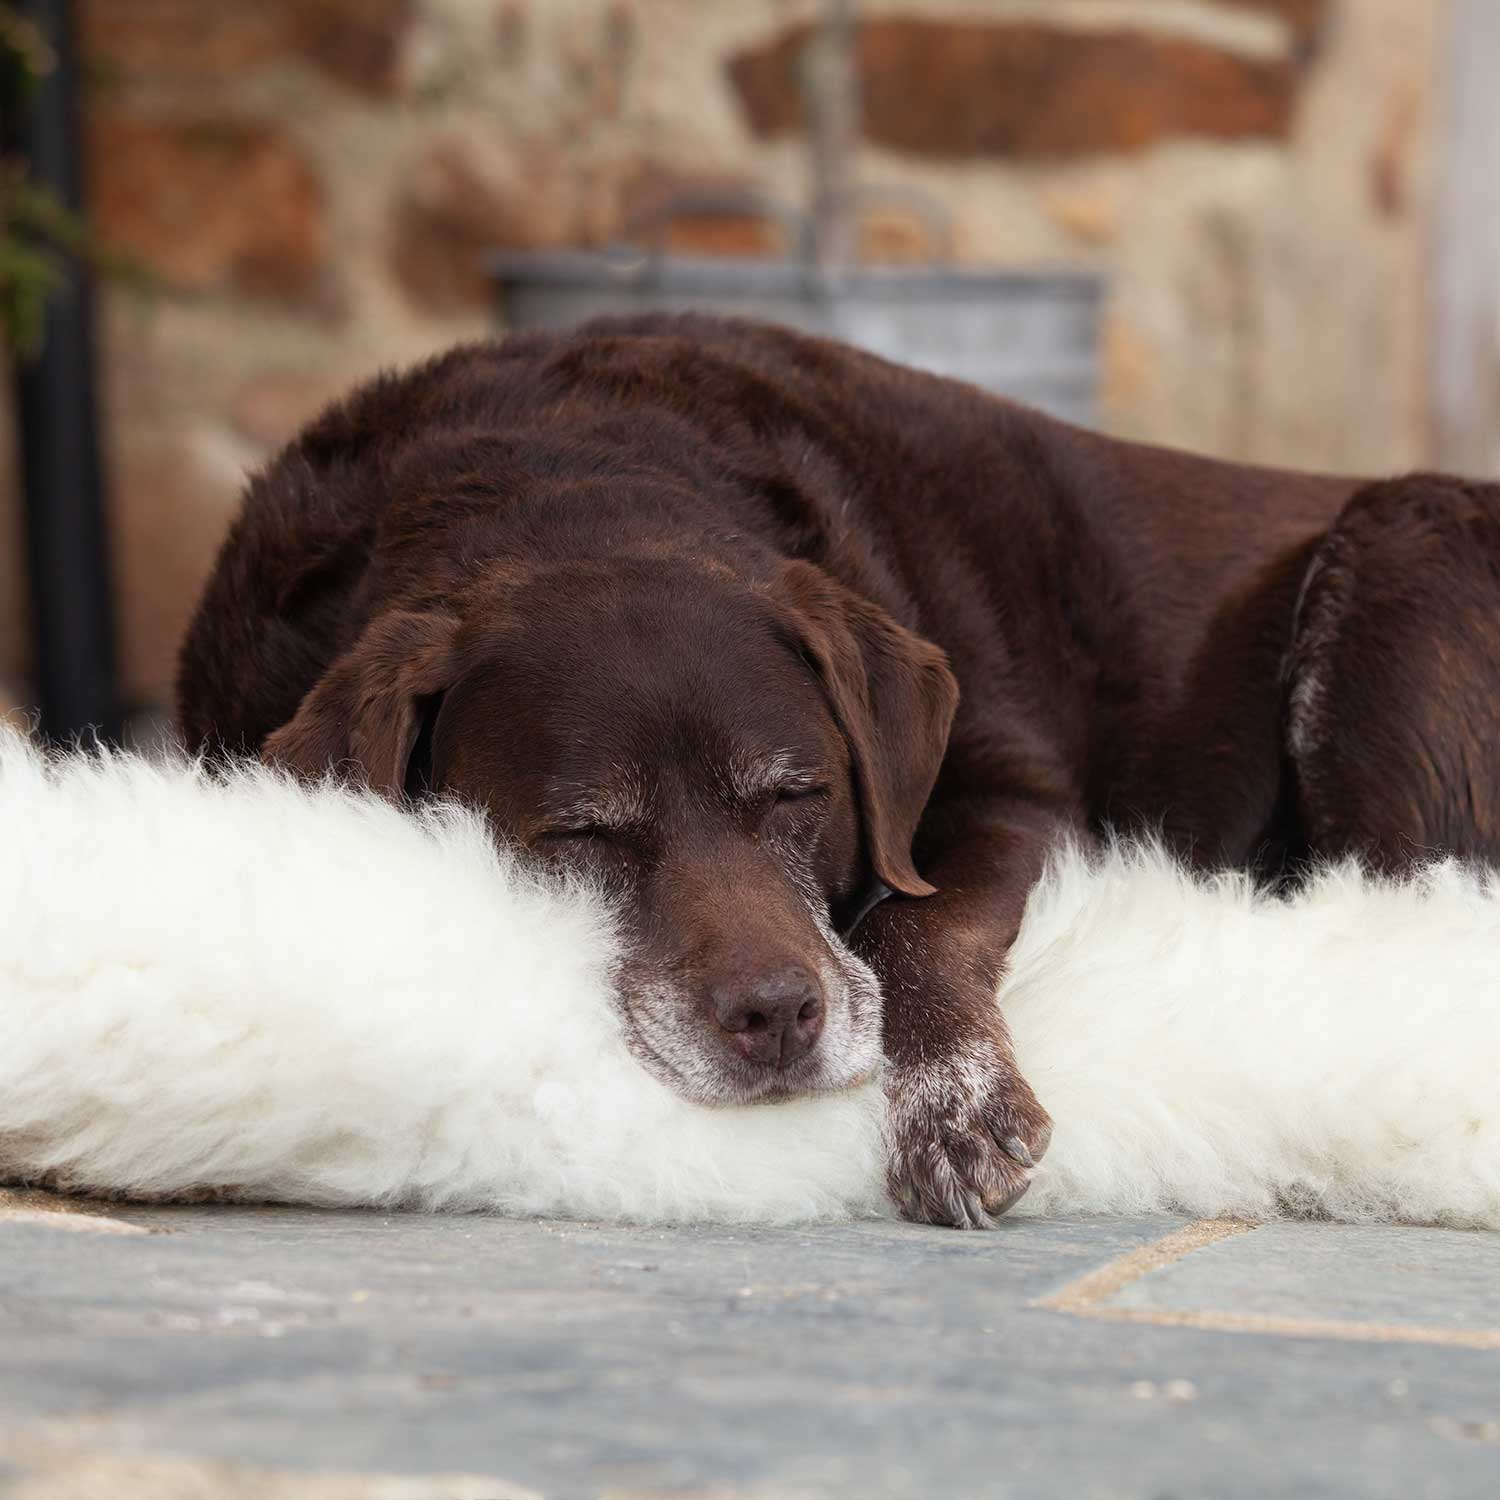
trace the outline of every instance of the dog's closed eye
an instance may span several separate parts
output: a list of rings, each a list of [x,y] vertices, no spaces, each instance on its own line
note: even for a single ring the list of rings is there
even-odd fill
[[[779,787],[775,792],[774,801],[779,804],[810,802],[827,796],[830,788],[817,784],[792,784]]]
[[[534,835],[534,841],[558,843],[570,841],[577,842],[592,840],[607,841],[618,840],[621,835],[619,830],[595,824],[581,826],[546,829]]]
[[[588,868],[622,870],[638,866],[647,856],[647,851],[629,830],[608,825],[591,823],[546,828],[532,835],[529,842],[531,848],[538,856]]]

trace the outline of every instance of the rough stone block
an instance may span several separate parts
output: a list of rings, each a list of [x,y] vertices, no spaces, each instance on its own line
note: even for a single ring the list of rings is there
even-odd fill
[[[124,112],[100,111],[88,122],[89,170],[94,218],[106,241],[137,258],[173,288],[195,292],[233,290],[286,298],[306,297],[313,289],[328,252],[323,186],[306,157],[285,133],[273,127],[223,119],[160,119]]]
[[[439,314],[487,304],[490,289],[484,269],[485,253],[498,249],[536,249],[565,242],[572,220],[562,194],[564,175],[555,151],[541,147],[515,161],[492,163],[460,140],[440,140],[419,161],[398,201],[392,235],[391,267],[414,306]]]
[[[414,10],[413,0],[85,0],[80,10],[85,51],[105,72],[137,78],[147,76],[180,80],[213,80],[233,78],[272,63],[303,59],[342,83],[367,94],[390,94],[399,87],[401,52]]]
[[[1283,139],[1289,134],[1300,74],[1290,59],[1250,57],[1192,40],[1123,29],[1088,31],[1027,22],[995,23],[892,17],[868,20],[858,28],[857,55],[864,135],[873,143],[925,157],[1063,159],[1140,150],[1172,137]],[[753,132],[768,137],[806,130],[800,60],[811,30],[800,25],[729,59],[729,75]]]

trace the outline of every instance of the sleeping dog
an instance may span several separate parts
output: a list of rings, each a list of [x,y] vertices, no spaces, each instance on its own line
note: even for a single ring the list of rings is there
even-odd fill
[[[485,809],[498,837],[610,888],[628,941],[618,991],[624,1033],[644,1067],[705,1105],[766,1101],[853,1085],[881,1067],[890,1110],[890,1192],[911,1219],[983,1228],[1025,1192],[1051,1123],[1015,1064],[996,990],[1027,899],[1052,847],[1114,828],[1149,830],[1197,865],[1251,867],[1278,879],[1308,857],[1357,853],[1389,868],[1437,850],[1492,857],[1500,844],[1500,507],[1496,490],[1429,476],[1380,485],[1246,468],[1109,440],[954,383],[789,331],[705,317],[651,316],[461,348],[406,374],[377,379],[322,415],[252,483],[184,642],[179,679],[180,727],[192,747],[259,756],[302,773],[348,772],[391,797],[450,794]]]

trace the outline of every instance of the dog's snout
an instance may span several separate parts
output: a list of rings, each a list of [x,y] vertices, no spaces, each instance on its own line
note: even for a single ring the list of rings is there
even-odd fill
[[[811,972],[797,964],[717,987],[713,994],[714,1016],[731,1046],[749,1061],[783,1069],[813,1050],[824,1027],[825,1002],[821,986]]]

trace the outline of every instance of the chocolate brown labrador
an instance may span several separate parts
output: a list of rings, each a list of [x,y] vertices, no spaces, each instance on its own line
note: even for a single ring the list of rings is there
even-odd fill
[[[890,1191],[912,1219],[986,1227],[1025,1190],[1052,1127],[1015,1063],[996,991],[1031,888],[1055,846],[1117,829],[1151,831],[1196,865],[1249,867],[1277,879],[1309,856],[1357,853],[1390,867],[1439,850],[1493,858],[1500,838],[1500,491],[1431,475],[1377,485],[1257,469],[1113,441],[951,382],[788,331],[698,316],[655,316],[464,347],[404,374],[377,379],[322,415],[253,481],[185,640],[179,676],[180,726],[190,746],[257,755],[308,775],[346,771],[393,798],[441,792],[481,806],[501,839],[599,880],[617,899],[628,940],[618,997],[629,1043],[647,1068],[703,1104],[772,1100],[853,1085],[882,1067],[891,1115]]]

